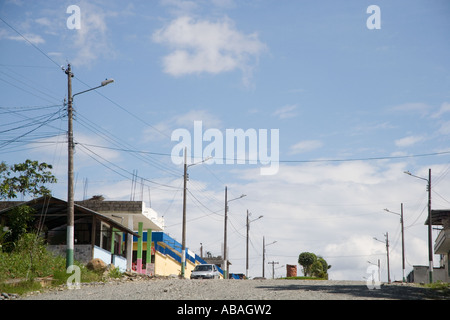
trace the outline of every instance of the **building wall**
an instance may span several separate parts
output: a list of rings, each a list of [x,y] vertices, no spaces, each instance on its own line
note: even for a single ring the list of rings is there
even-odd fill
[[[428,266],[413,266],[413,269],[408,277],[408,282],[419,283],[429,283],[429,281]],[[442,268],[433,268],[433,282],[441,281],[443,282],[447,282],[448,280],[448,274],[446,269]]]
[[[155,275],[164,276],[169,276],[174,275],[179,276],[181,273],[181,264],[177,261],[168,255],[163,254],[156,250],[155,257]],[[195,266],[191,261],[187,261],[185,271],[185,277],[189,278],[191,273]]]
[[[154,265],[154,275],[167,276],[175,275],[177,276],[181,274],[181,244],[166,234],[159,232],[152,232],[152,245],[154,249],[152,252],[152,261]],[[189,278],[191,273],[197,264],[206,263],[194,253],[187,249],[186,259],[185,277]],[[145,254],[147,250],[147,235],[145,231],[143,234],[143,241],[142,246],[143,254]],[[138,247],[137,242],[138,238],[134,238],[133,247],[133,251],[136,251]],[[143,264],[145,264],[145,259],[143,259]],[[147,268],[143,266],[143,271]]]
[[[93,257],[92,252],[92,245],[75,245],[74,248],[74,259],[83,263],[88,263],[92,258]],[[66,256],[66,245],[48,245],[47,247],[49,251],[56,255]],[[104,261],[108,264],[110,262],[108,261]]]

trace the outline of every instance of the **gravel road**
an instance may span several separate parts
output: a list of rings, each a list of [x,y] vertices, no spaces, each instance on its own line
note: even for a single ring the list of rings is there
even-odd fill
[[[18,298],[22,300],[381,300],[450,299],[437,291],[411,284],[383,284],[380,289],[369,290],[365,282],[357,281],[343,281],[277,280],[195,280],[172,278],[152,278],[138,279],[119,280],[86,285],[81,285],[79,289],[60,288],[41,293],[35,293]]]

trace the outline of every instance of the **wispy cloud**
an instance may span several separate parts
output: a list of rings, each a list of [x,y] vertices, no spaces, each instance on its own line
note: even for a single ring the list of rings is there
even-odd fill
[[[425,140],[425,137],[421,136],[409,136],[396,140],[395,141],[395,145],[398,147],[408,147],[413,145],[419,142],[421,142]]]
[[[109,17],[116,16],[116,13],[107,11],[100,7],[86,1],[82,1],[79,5],[81,13],[81,27],[77,30],[70,30],[74,33],[73,38],[72,46],[75,50],[75,54],[72,58],[72,63],[79,66],[82,65],[89,65],[93,62],[101,58],[106,58],[114,55],[114,51],[111,43],[108,37],[108,28],[106,20]]]
[[[432,107],[429,105],[425,103],[417,102],[413,102],[415,103],[406,103],[399,105],[393,106],[395,107],[390,108],[391,111],[404,113],[407,115],[412,114],[410,113],[417,114],[421,114],[419,115],[424,116],[428,115]]]
[[[153,41],[166,45],[171,49],[171,52],[163,58],[163,67],[165,72],[173,76],[180,76],[205,73],[216,74],[232,71],[237,69],[242,71],[244,75],[243,79],[246,84],[251,77],[253,65],[260,55],[267,47],[260,41],[256,33],[249,34],[245,34],[239,31],[232,20],[228,18],[224,18],[216,21],[212,21],[201,19],[197,19],[187,16],[183,16],[172,21],[166,26],[153,33]]]
[[[322,141],[316,140],[306,140],[299,142],[294,145],[290,147],[290,153],[293,154],[298,154],[308,152],[322,147],[323,145]]]
[[[37,45],[45,43],[45,41],[40,35],[32,33],[26,32],[28,33],[23,33],[23,37],[19,35],[16,34],[12,35],[11,33],[4,29],[0,29],[0,39],[7,39],[15,41],[29,42],[35,45]]]
[[[443,102],[438,112],[435,113],[431,115],[431,118],[439,118],[444,114],[450,112],[450,103],[446,102]]]
[[[195,110],[191,110],[183,114],[177,115],[171,118],[160,122],[154,126],[158,131],[164,133],[166,137],[170,137],[172,131],[178,128],[184,128],[189,129],[193,128],[194,121],[202,121],[202,124],[205,129],[210,128],[220,128],[222,124],[221,120],[216,116],[208,111],[203,109],[197,109]],[[154,129],[145,129],[145,141],[153,141],[162,139],[166,139],[163,135],[159,134],[155,134]]]
[[[273,114],[273,115],[278,117],[279,119],[283,119],[295,117],[298,114],[294,111],[297,109],[297,105],[287,105],[277,109]]]

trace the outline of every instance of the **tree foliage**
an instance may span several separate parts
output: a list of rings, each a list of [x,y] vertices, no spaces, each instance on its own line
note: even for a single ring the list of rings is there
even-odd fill
[[[298,262],[303,268],[303,271],[305,276],[311,275],[311,270],[313,265],[317,260],[317,258],[315,254],[313,253],[307,252],[303,252],[299,255]]]
[[[298,262],[303,268],[303,272],[305,276],[308,276],[328,279],[328,271],[331,267],[324,258],[316,256],[314,253],[307,252],[303,252],[299,255]]]
[[[22,236],[23,235],[31,231],[32,227],[32,223],[34,220],[35,209],[25,205],[21,205],[10,210],[7,216],[8,220],[8,224],[9,232],[5,236],[4,243],[3,247],[5,251],[10,252],[14,249],[17,244]]]
[[[0,163],[0,199],[9,199],[16,198],[18,194],[26,195],[28,194],[34,197],[39,196],[48,195],[52,192],[44,185],[48,183],[56,183],[57,179],[51,172],[52,166],[44,162],[41,163],[27,159],[24,163],[15,164],[10,166],[3,162]]]

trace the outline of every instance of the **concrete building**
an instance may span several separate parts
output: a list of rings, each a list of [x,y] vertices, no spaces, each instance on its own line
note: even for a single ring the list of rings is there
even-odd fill
[[[431,224],[437,226],[441,226],[441,229],[435,241],[434,248],[434,253],[440,255],[439,268],[433,267],[433,282],[439,281],[446,282],[450,282],[450,270],[449,266],[450,254],[450,209],[446,209],[444,210],[431,210]],[[408,276],[408,282],[421,283],[429,283],[428,266],[413,266],[413,269]],[[427,218],[425,225],[428,225],[429,222]]]
[[[135,264],[132,265],[133,270],[144,273],[151,275],[164,276],[177,276],[181,274],[181,266],[182,244],[163,232],[154,232],[142,231],[142,236],[143,237],[134,237],[133,242],[133,257],[138,257],[140,249],[142,252],[142,261],[144,261],[141,271],[139,270],[139,266]],[[189,278],[192,271],[196,265],[208,263],[192,251],[186,248],[186,254],[185,277]],[[219,271],[223,276],[223,271],[219,267]],[[149,241],[150,237],[151,234],[151,242]],[[135,259],[136,263],[138,263],[137,259]],[[140,240],[143,243],[139,244]],[[139,236],[141,232],[138,232]]]
[[[449,260],[450,254],[450,209],[443,210],[431,210],[431,225],[441,226],[441,229],[435,241],[434,248],[434,253],[440,255],[440,269],[443,269],[444,271],[441,279],[436,278],[436,280],[441,280],[445,282],[450,282],[450,270],[449,266],[450,258]],[[428,220],[427,218],[426,224],[428,224]]]
[[[134,236],[139,236],[130,229],[115,221],[109,217],[79,205],[75,203],[74,208],[74,259],[81,262],[86,263],[95,258],[99,258],[108,264],[113,264],[122,271],[126,270],[128,253],[127,248],[128,234],[131,238]],[[34,209],[34,229],[43,236],[47,243],[49,250],[61,255],[65,256],[66,250],[67,218],[67,202],[54,197],[42,197],[29,201],[6,201],[0,202],[0,223],[8,227],[8,213],[21,205],[26,205]]]
[[[87,200],[83,201],[76,201],[75,203],[83,207],[87,208],[106,216],[119,223],[136,232],[138,232],[140,227],[148,232],[157,231],[162,231],[164,228],[164,219],[158,216],[155,210],[146,207],[145,202],[141,201],[115,201],[93,200]],[[133,262],[143,257],[136,257],[134,259],[132,254],[134,250],[133,245],[133,237],[131,234],[127,234],[126,244],[127,242],[127,270],[131,270]],[[139,265],[142,265],[142,259]]]

